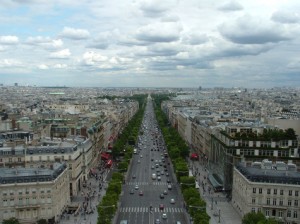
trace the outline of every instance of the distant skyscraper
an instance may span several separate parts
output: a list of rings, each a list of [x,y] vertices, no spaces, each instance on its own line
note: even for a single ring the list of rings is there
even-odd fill
[[[18,83],[14,83],[14,86],[18,86]]]
[[[200,86],[199,85],[198,90],[202,90],[202,87]]]

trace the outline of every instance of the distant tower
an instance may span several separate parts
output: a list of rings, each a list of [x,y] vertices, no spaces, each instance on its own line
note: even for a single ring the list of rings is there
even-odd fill
[[[200,90],[201,92],[202,88],[201,85],[200,87],[199,85],[198,90]]]
[[[14,86],[18,86],[18,83],[14,83]]]

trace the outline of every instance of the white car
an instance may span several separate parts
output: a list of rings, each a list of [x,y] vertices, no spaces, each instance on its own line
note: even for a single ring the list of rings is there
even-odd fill
[[[162,214],[162,219],[167,219],[167,214],[165,213]]]
[[[171,198],[170,201],[171,204],[175,204],[175,199]]]
[[[137,185],[135,185],[135,189],[138,190],[139,188],[139,186]]]

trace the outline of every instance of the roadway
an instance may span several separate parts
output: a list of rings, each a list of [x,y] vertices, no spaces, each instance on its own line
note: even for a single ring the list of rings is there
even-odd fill
[[[137,147],[137,153],[132,157],[131,166],[128,172],[126,183],[123,187],[123,191],[120,200],[120,204],[117,216],[117,224],[124,220],[131,224],[175,223],[179,221],[186,224],[185,219],[186,215],[184,210],[182,197],[174,174],[165,150],[164,141],[156,120],[154,114],[152,103],[148,101],[145,112],[144,118],[140,130],[144,132],[139,137]],[[154,172],[156,175],[156,179],[151,178]],[[159,198],[162,193],[165,198]],[[167,189],[169,184],[171,185],[171,189]],[[172,198],[176,203],[171,203]],[[162,218],[164,213],[167,218]],[[161,203],[164,208],[160,209]],[[162,180],[157,180],[159,176]],[[141,191],[143,195],[139,195]]]

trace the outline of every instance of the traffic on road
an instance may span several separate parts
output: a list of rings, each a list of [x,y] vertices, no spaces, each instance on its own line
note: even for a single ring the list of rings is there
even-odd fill
[[[162,134],[155,117],[153,106],[151,98],[148,98],[144,116],[140,129],[140,134],[136,143],[133,156],[121,198],[117,216],[117,223],[143,224],[176,223],[185,223],[186,212],[183,206],[181,193],[178,187],[176,178],[173,173],[173,169],[170,162]]]

